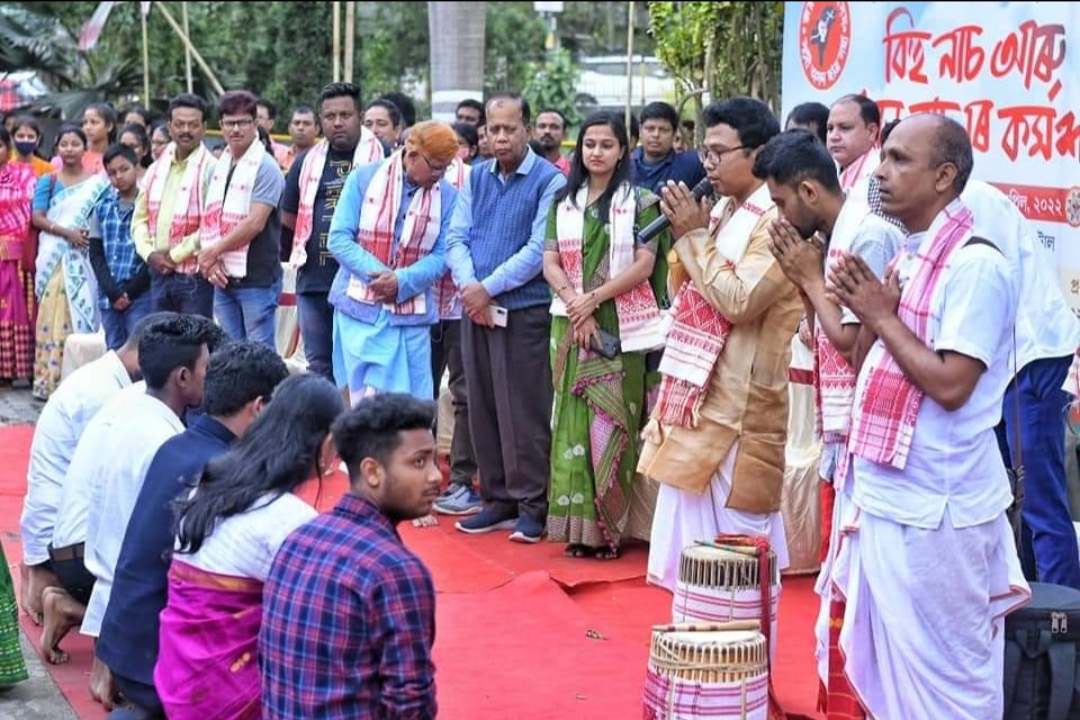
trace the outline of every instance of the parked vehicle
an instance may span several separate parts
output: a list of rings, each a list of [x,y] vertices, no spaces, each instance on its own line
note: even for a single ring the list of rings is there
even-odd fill
[[[631,105],[636,111],[649,102],[660,100],[674,102],[676,94],[676,84],[660,60],[653,56],[635,56],[631,71],[633,80],[629,88],[627,73],[628,65],[626,56],[611,55],[580,58],[577,63],[581,72],[574,101],[580,111],[625,108],[629,90]]]

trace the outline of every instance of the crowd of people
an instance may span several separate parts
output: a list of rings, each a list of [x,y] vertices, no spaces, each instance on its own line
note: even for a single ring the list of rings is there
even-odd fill
[[[797,107],[782,126],[764,102],[740,96],[706,106],[701,149],[683,150],[679,113],[666,102],[649,103],[627,128],[621,113],[597,112],[585,119],[565,157],[566,117],[507,91],[459,104],[456,122],[417,121],[412,102],[396,93],[363,103],[357,86],[333,82],[289,119],[290,147],[270,141],[277,109],[245,90],[224,93],[215,111],[225,142],[218,155],[205,141],[209,110],[199,97],[180,94],[169,103],[164,144],[130,112],[116,144],[116,114],[107,104],[88,107],[81,125],[60,128],[53,163],[33,162],[41,130],[26,117],[0,132],[1,377],[29,382],[45,404],[34,434],[22,521],[24,610],[41,626],[48,661],[66,661],[60,642],[73,627],[96,639],[91,692],[120,718],[293,717],[435,717],[434,590],[428,569],[402,544],[395,525],[445,515],[464,534],[503,532],[514,543],[562,543],[567,558],[618,561],[634,505],[651,485],[648,582],[674,591],[684,548],[725,534],[765,538],[784,570],[789,550],[782,517],[791,343],[803,342],[815,355],[815,421],[821,434],[821,607],[815,632],[823,707],[831,717],[997,717],[1002,707],[1003,616],[1029,598],[1028,579],[1080,587],[1080,557],[1066,499],[1061,415],[1080,330],[1028,222],[1000,190],[972,178],[974,159],[966,129],[942,115],[917,115],[883,126],[877,104],[860,94]],[[297,271],[297,307],[308,372],[290,377],[273,339],[284,265]],[[348,469],[350,491],[321,515],[296,493],[334,472],[340,459]],[[1020,449],[1028,460],[1024,534],[1017,543],[1005,513],[1014,501],[1006,468]],[[106,355],[62,378],[65,339],[102,328]],[[437,464],[434,402],[446,381],[454,417],[446,481]],[[0,671],[19,658],[0,617]],[[713,193],[692,192],[707,177]]]

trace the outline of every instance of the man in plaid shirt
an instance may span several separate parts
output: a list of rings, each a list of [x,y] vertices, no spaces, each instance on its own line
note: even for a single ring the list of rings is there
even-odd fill
[[[361,400],[355,408],[338,419],[332,430],[337,450],[349,469],[351,487],[331,512],[322,514],[293,533],[279,549],[265,583],[262,626],[259,639],[264,720],[362,720],[366,719],[427,720],[436,716],[434,669],[431,654],[435,631],[434,590],[429,570],[402,542],[394,526],[399,522],[427,515],[440,492],[441,474],[435,463],[434,404],[401,394],[380,394]]]

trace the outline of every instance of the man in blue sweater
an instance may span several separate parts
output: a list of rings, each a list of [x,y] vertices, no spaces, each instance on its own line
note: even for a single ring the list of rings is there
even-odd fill
[[[489,98],[486,109],[487,133],[495,158],[478,165],[460,191],[447,238],[448,263],[463,303],[462,350],[470,404],[470,426],[479,470],[483,511],[456,524],[461,532],[482,533],[512,528],[511,541],[535,543],[541,539],[546,519],[553,392],[549,359],[551,293],[541,273],[547,216],[555,193],[566,183],[562,173],[529,149],[530,111],[527,101],[516,93],[496,93]],[[452,488],[452,494],[436,503],[436,510],[461,515],[457,501],[468,489]]]

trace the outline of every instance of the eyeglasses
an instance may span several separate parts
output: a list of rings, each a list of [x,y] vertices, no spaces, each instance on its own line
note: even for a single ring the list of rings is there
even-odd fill
[[[223,130],[242,129],[249,127],[254,124],[254,120],[249,118],[243,118],[245,119],[229,120],[224,120],[220,122],[221,126]]]
[[[449,164],[441,166],[434,165],[430,159],[421,153],[419,154],[431,171],[433,175],[441,175],[445,173],[449,166]]]
[[[699,156],[703,164],[719,164],[723,156],[734,151],[747,148],[744,144],[735,147],[718,150],[706,147],[699,150]]]

